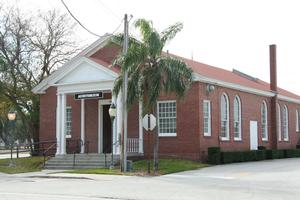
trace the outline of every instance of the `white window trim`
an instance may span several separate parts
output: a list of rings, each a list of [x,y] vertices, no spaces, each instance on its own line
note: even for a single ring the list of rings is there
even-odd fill
[[[67,134],[67,125],[65,125],[66,128],[65,133],[65,137],[68,138],[72,138],[72,135],[71,134]],[[72,111],[72,107],[70,106],[66,106],[66,119],[67,117],[67,109],[71,109],[71,113]],[[67,118],[65,123],[67,124]],[[72,122],[72,117],[71,119],[71,124]],[[71,125],[71,129],[72,131],[72,127]]]
[[[288,109],[286,105],[284,105],[284,110],[283,114],[285,115],[285,125],[284,123],[285,128],[283,134],[283,140],[285,141],[289,141],[289,113]]]
[[[277,123],[278,133],[277,138],[278,136],[278,141],[281,141],[281,108],[279,104],[277,102],[277,112],[278,112],[276,117]]]
[[[299,132],[299,113],[297,109],[296,108],[296,113],[295,111],[296,117],[295,116],[296,124],[295,122],[296,125],[296,132]]]
[[[162,101],[157,101],[157,119],[158,133],[159,137],[176,137],[177,135],[177,133],[176,132],[174,133],[160,133],[159,120],[159,103],[171,103],[175,102],[176,104],[176,129],[177,131],[177,105],[176,100],[160,100]]]
[[[241,101],[238,95],[236,95],[234,99],[234,103],[236,98],[238,100],[239,108],[239,137],[235,137],[235,134],[233,134],[234,136],[234,140],[237,141],[242,141],[242,129],[241,131],[242,127],[242,118],[241,109],[242,111],[241,106]],[[233,107],[233,111],[235,109],[234,105]],[[235,124],[235,121],[234,122]],[[234,129],[233,130],[234,132]]]
[[[228,141],[230,140],[230,136],[229,132],[230,134],[229,125],[230,121],[229,116],[230,111],[229,108],[229,99],[227,94],[226,93],[222,93],[221,97],[220,98],[221,101],[223,95],[224,95],[227,101],[227,126],[226,137],[219,136],[221,137],[219,138],[223,141]],[[221,108],[220,112],[222,109],[222,104],[220,101],[220,110]],[[221,112],[220,121],[222,123],[222,114]],[[222,124],[221,125],[222,128]]]
[[[202,107],[204,108],[204,103],[208,103],[208,132],[204,132],[204,109],[203,111],[203,130],[204,136],[211,136],[211,101],[209,100],[203,100],[203,105]]]
[[[263,101],[262,105],[265,109],[266,113],[265,114],[266,119],[265,122],[266,120],[265,127],[266,125],[265,132],[266,130],[265,136],[266,136],[264,139],[263,134],[262,132],[262,141],[268,141],[268,110],[267,105],[265,101]],[[263,116],[261,111],[261,120],[263,121],[262,115]]]

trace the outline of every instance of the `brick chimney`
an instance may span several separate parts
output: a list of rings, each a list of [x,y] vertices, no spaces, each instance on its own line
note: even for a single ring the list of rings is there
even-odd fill
[[[269,46],[270,65],[270,87],[271,91],[277,92],[277,72],[276,55],[276,46],[277,45],[273,44]]]
[[[274,92],[275,94],[271,99],[270,105],[271,111],[271,118],[270,122],[271,126],[271,133],[270,137],[271,141],[271,147],[272,149],[276,149],[278,148],[278,144],[277,141],[278,141],[277,137],[278,133],[277,118],[278,111],[277,108],[278,97],[277,96],[277,73],[276,54],[276,45],[273,44],[269,46],[270,66],[270,90]]]

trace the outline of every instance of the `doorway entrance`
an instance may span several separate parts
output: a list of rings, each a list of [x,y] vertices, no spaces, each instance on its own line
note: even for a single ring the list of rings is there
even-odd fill
[[[103,128],[103,141],[103,153],[111,153],[112,151],[112,137],[111,133],[112,129],[111,124],[111,120],[109,115],[109,111],[110,105],[103,105],[103,114],[102,118],[103,124],[102,122]]]
[[[257,150],[258,148],[258,132],[257,121],[250,121],[250,150]]]

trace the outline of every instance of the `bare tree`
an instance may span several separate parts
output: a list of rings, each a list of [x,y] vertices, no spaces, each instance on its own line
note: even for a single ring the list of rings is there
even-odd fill
[[[75,25],[67,15],[60,14],[57,10],[53,10],[46,13],[40,13],[36,16],[27,16],[18,9],[14,8],[5,9],[0,7],[0,94],[2,98],[11,103],[13,107],[18,113],[18,117],[22,121],[24,128],[24,134],[26,134],[29,141],[33,140],[38,142],[39,112],[39,96],[32,93],[32,88],[42,81],[46,77],[52,73],[57,67],[65,62],[78,51],[74,37],[74,29]]]

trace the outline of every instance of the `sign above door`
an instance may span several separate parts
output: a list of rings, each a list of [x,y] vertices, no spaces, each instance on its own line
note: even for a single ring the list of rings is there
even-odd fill
[[[88,99],[94,99],[103,98],[103,92],[90,92],[88,93],[83,93],[75,94],[74,97],[75,100]]]

